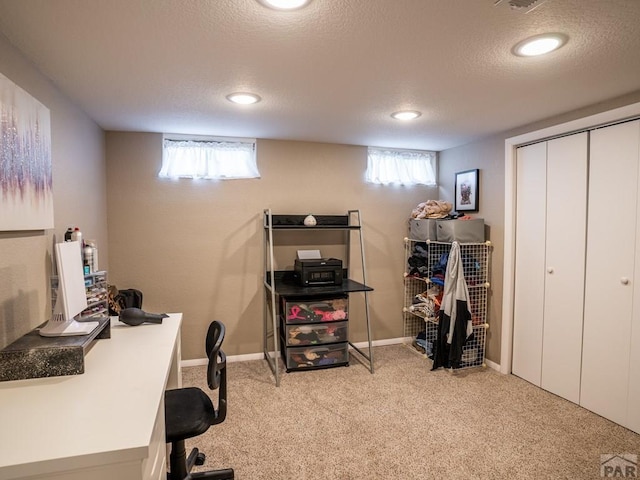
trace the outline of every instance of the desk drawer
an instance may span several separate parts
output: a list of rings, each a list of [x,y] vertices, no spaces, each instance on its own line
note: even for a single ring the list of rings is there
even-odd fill
[[[157,413],[155,423],[149,447],[149,456],[143,462],[142,466],[143,478],[156,480],[166,478],[166,459],[167,451],[165,431],[165,420],[164,393]]]
[[[285,318],[286,324],[300,324],[317,323],[331,321],[339,321],[348,319],[348,296],[342,296],[325,298],[316,296],[311,298],[301,298],[291,299],[281,298],[281,311]]]
[[[298,347],[288,347],[282,350],[286,361],[287,370],[295,370],[313,368],[319,368],[343,365],[348,365],[349,358],[348,349],[348,342],[336,344],[330,344],[322,346]]]
[[[281,323],[281,328],[283,332],[286,346],[297,346],[314,345],[344,342],[348,341],[348,321],[342,321],[340,322],[327,322],[301,325],[295,324],[287,324]]]

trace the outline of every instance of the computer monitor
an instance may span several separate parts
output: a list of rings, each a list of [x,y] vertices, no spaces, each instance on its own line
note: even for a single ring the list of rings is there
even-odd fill
[[[80,335],[89,335],[100,323],[95,321],[77,321],[76,317],[87,308],[86,294],[82,261],[82,255],[80,242],[75,241],[55,244],[55,254],[58,273],[58,283],[56,300],[51,319],[39,331],[41,336],[50,337]]]

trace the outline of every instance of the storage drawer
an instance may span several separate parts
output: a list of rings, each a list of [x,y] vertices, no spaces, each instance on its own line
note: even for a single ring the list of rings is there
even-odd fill
[[[287,346],[299,346],[325,344],[331,343],[344,342],[348,341],[348,321],[342,321],[341,322],[321,323],[300,325],[294,324],[281,324],[281,329]]]
[[[283,349],[287,370],[327,367],[343,365],[347,365],[349,360],[348,342],[320,346],[298,347],[288,347]]]
[[[437,237],[437,228],[436,230],[437,223],[437,219],[410,219],[409,224],[409,238],[416,240],[424,241],[429,240],[435,241]]]
[[[484,219],[470,219],[466,220],[437,220],[437,241],[442,242],[451,242],[456,241],[460,243],[481,243],[485,241],[484,223]]]
[[[281,298],[281,310],[287,324],[292,324],[329,322],[344,320],[348,320],[348,296],[342,296],[338,297],[335,296],[328,298],[317,297],[304,299],[291,299]]]

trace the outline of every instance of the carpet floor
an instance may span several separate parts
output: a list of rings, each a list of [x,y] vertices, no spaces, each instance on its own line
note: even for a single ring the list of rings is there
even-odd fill
[[[350,366],[312,371],[283,373],[280,387],[276,388],[273,376],[265,360],[228,363],[228,412],[226,422],[212,427],[203,435],[187,442],[187,448],[197,446],[207,454],[206,464],[195,471],[227,467],[234,468],[238,480],[255,480],[486,479],[600,479],[601,454],[640,454],[640,436],[622,427],[512,375],[504,375],[487,368],[430,371],[431,362],[407,345],[374,347],[374,375],[352,355]],[[198,366],[183,368],[183,386],[197,386],[217,397],[206,387],[206,368]]]

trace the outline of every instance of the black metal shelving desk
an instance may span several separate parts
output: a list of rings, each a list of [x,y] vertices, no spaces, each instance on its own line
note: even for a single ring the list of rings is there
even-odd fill
[[[364,351],[349,340],[348,345],[366,360],[370,372],[374,373],[371,329],[369,317],[368,295],[373,289],[366,284],[366,270],[364,254],[361,215],[359,210],[349,210],[346,215],[316,215],[317,224],[313,226],[305,226],[303,222],[306,215],[274,215],[267,208],[264,212],[264,267],[265,275],[264,282],[265,290],[264,313],[264,355],[275,377],[277,387],[280,383],[279,358],[281,354],[278,330],[278,299],[282,297],[287,299],[348,295],[354,293],[362,293],[364,297],[364,314],[366,323],[368,351]],[[321,230],[337,230],[345,232],[344,241],[346,248],[346,257],[344,263],[344,281],[339,285],[330,285],[303,287],[297,284],[293,278],[293,272],[289,270],[276,271],[274,265],[274,230],[290,230],[305,231],[312,234]],[[361,270],[350,269],[351,249],[351,233],[358,233]],[[347,275],[357,273],[359,278],[355,280]],[[269,346],[269,339],[273,339],[273,351]]]

